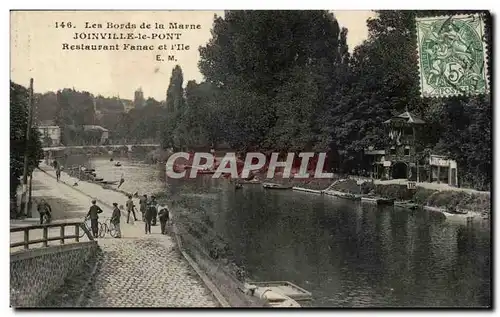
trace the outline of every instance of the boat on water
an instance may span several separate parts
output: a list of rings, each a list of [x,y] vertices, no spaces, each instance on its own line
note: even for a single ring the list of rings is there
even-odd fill
[[[395,201],[394,204],[397,208],[398,207],[406,209],[415,210],[420,208],[421,207],[420,205],[415,203],[411,201]]]
[[[120,162],[116,162],[114,165],[114,166],[119,167],[121,166],[121,163]]]
[[[387,198],[368,196],[363,196],[362,198],[361,196],[361,201],[367,203],[372,203],[376,204],[380,206],[393,206],[395,201],[395,199],[391,198]]]
[[[197,174],[213,174],[217,171],[215,169],[211,168],[206,168],[204,169],[197,167],[189,165],[183,165],[181,168],[190,170],[193,169],[197,170]]]
[[[279,184],[273,183],[264,183],[262,184],[263,188],[268,189],[280,189],[282,190],[287,189],[292,189],[292,186]]]
[[[238,183],[236,184],[235,185],[235,189],[242,189],[243,187],[243,185]]]
[[[450,214],[463,215],[469,214],[468,213],[468,211],[459,209],[455,207],[450,206],[446,208],[446,212]]]
[[[251,180],[239,180],[240,184],[261,184],[263,183],[259,180],[255,178]]]
[[[198,170],[197,174],[214,174],[215,172],[215,170],[205,169],[203,170]]]
[[[377,205],[392,206],[394,205],[395,199],[391,198],[377,198],[376,201]]]
[[[362,196],[354,194],[350,193],[336,193],[336,195],[334,196],[341,198],[350,200],[355,201],[360,201]]]
[[[107,181],[103,180],[99,182],[106,185],[114,185],[118,183],[118,181]]]
[[[302,307],[298,301],[307,301],[312,299],[312,294],[300,287],[292,283],[285,281],[272,281],[270,282],[253,282],[245,283],[244,287],[246,292],[251,295],[259,298],[263,300],[271,307],[281,308],[286,307]]]

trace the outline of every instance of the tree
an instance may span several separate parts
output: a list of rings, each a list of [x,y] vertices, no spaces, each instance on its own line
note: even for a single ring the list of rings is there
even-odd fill
[[[10,198],[15,201],[16,197],[17,188],[20,184],[20,179],[23,173],[24,159],[26,148],[26,134],[28,123],[28,90],[24,87],[14,83],[11,80],[10,85]],[[30,173],[38,166],[39,162],[43,157],[42,147],[38,130],[34,126],[31,130],[30,140],[28,146],[28,173]]]
[[[283,151],[317,147],[328,147],[331,132],[317,124],[325,117],[329,118],[329,106],[335,101],[330,97],[341,89],[342,79],[337,77],[345,72],[349,57],[346,41],[347,29],[341,29],[333,14],[326,11],[226,11],[225,18],[215,17],[212,33],[213,37],[206,46],[200,48],[200,70],[210,84],[220,89],[221,116],[224,120],[225,138],[236,149],[245,151],[252,148],[278,149]],[[297,120],[301,122],[301,126],[291,127]],[[302,102],[307,103],[306,107],[302,109]],[[296,89],[297,93],[289,92]]]
[[[185,131],[184,112],[186,111],[185,106],[183,83],[183,75],[181,66],[177,65],[173,68],[167,92],[166,103],[166,117],[162,133],[162,147],[166,148],[171,147],[178,149],[186,146],[185,142],[185,138],[183,135]]]
[[[183,76],[182,68],[177,64],[172,71],[172,75],[171,76],[170,81],[167,92],[166,103],[167,113],[174,113],[182,108],[184,104]]]
[[[86,91],[80,92],[73,89],[65,89],[57,91],[56,96],[58,107],[55,116],[55,122],[61,129],[61,135],[62,143],[66,145],[83,143],[82,134],[83,136],[83,125],[93,125],[97,123],[96,120],[94,99],[93,95]]]
[[[40,121],[53,120],[56,115],[58,109],[57,96],[54,92],[49,92],[42,94],[35,94],[36,106],[37,119]]]

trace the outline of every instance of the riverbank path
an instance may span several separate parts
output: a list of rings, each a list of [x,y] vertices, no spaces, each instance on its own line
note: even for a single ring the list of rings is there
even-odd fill
[[[152,234],[145,235],[144,224],[141,220],[130,224],[126,224],[126,213],[122,212],[121,224],[122,238],[116,239],[109,236],[97,240],[102,250],[99,266],[92,284],[84,302],[87,307],[216,307],[217,303],[198,275],[182,256],[170,236],[161,235],[159,226],[152,226]],[[100,222],[111,217],[113,201],[124,206],[127,199],[123,194],[102,188],[98,185],[79,181],[77,186],[72,186],[75,181],[63,172],[61,182],[56,181],[54,172],[50,167],[42,166],[47,172],[36,170],[33,175],[33,198],[35,202],[43,198],[50,204],[53,210],[54,221],[69,220],[83,220],[90,206],[92,198],[96,199],[103,212],[100,217]],[[11,227],[36,224],[38,215],[34,209],[33,218],[23,220],[11,221]],[[11,241],[22,240],[22,235],[11,234]],[[134,201],[138,207],[138,200]]]

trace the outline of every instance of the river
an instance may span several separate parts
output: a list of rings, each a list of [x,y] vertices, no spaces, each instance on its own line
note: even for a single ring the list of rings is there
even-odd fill
[[[421,211],[414,212],[392,207],[381,208],[331,197],[292,191],[267,191],[256,185],[248,185],[237,192],[222,181],[208,178],[193,180],[166,180],[164,168],[120,158],[122,167],[115,167],[109,159],[100,158],[90,160],[99,176],[107,180],[118,180],[123,173],[125,181],[121,189],[129,192],[150,193],[165,192],[169,199],[186,208],[203,209],[213,216],[213,228],[228,241],[236,259],[243,264],[252,280],[288,280],[312,292],[314,299],[307,305],[319,307],[393,307],[410,306],[433,307],[466,307],[491,306],[490,285],[490,235],[489,224],[481,223],[448,222],[441,214]]]

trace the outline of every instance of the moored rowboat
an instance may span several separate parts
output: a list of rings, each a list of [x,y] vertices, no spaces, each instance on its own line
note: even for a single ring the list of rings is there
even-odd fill
[[[292,189],[292,186],[283,185],[274,183],[263,183],[262,186],[266,189]]]

